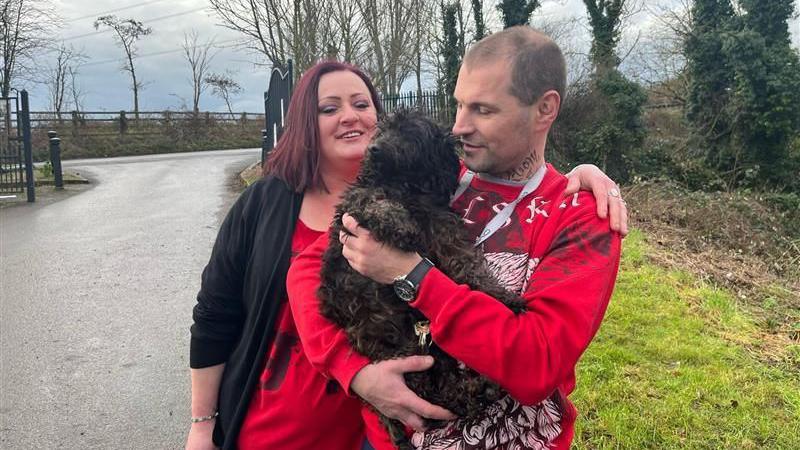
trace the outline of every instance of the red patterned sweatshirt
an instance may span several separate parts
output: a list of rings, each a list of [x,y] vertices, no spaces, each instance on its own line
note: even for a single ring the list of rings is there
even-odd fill
[[[600,326],[616,279],[620,254],[620,236],[609,229],[608,221],[597,217],[595,200],[589,192],[563,198],[567,179],[548,164],[540,185],[519,203],[506,223],[482,244],[487,263],[506,288],[525,296],[529,309],[525,314],[515,315],[498,301],[485,294],[456,283],[436,268],[430,271],[421,284],[417,299],[411,303],[431,321],[431,337],[444,351],[501,385],[510,395],[488,409],[484,419],[469,422],[457,420],[442,428],[414,435],[413,442],[420,447],[445,449],[459,441],[466,449],[541,448],[568,449],[573,436],[576,410],[567,397],[575,388],[575,366]],[[320,282],[321,258],[327,246],[327,236],[323,236],[297,257],[288,274],[288,293],[300,337],[311,363],[324,374],[334,378],[348,391],[353,376],[370,361],[350,348],[345,333],[321,316],[316,292]],[[460,214],[472,236],[477,236],[502,207],[516,198],[523,186],[477,175],[451,207]],[[391,448],[377,423],[368,423],[368,437],[377,449]]]

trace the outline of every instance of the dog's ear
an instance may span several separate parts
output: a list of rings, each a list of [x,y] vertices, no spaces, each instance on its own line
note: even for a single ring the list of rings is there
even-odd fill
[[[429,163],[438,167],[437,173],[438,175],[430,180],[430,190],[449,203],[450,198],[457,187],[460,169],[460,165],[456,147],[456,141],[449,132],[447,132],[437,125],[438,130],[433,141],[434,143],[429,153],[430,155]]]

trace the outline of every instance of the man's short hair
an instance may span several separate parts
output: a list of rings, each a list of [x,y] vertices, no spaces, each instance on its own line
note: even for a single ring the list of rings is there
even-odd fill
[[[509,28],[491,35],[477,42],[465,55],[464,64],[471,68],[494,61],[500,58],[508,58],[511,63],[511,94],[525,105],[532,105],[546,92],[550,90],[557,91],[563,102],[566,85],[566,66],[564,57],[558,45],[547,35],[528,26],[523,25]]]

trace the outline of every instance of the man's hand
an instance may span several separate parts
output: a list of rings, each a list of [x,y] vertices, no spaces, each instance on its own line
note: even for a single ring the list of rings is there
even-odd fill
[[[363,275],[381,284],[391,284],[395,278],[408,274],[423,259],[416,253],[406,253],[376,241],[366,229],[362,228],[354,218],[348,214],[344,214],[342,220],[345,231],[340,232],[339,239],[343,246],[342,253],[354,270]]]
[[[444,420],[452,420],[457,417],[448,410],[430,403],[419,397],[406,386],[403,374],[407,372],[415,372],[427,370],[433,365],[434,361],[431,356],[411,356],[403,358],[383,361],[370,364],[361,369],[352,379],[350,387],[353,391],[383,414],[391,418],[397,419],[417,431],[425,431],[425,419]]]
[[[568,184],[564,194],[572,195],[581,190],[591,191],[597,202],[597,213],[600,218],[609,217],[610,226],[612,230],[620,232],[623,237],[628,234],[628,216],[626,204],[622,198],[617,184],[595,165],[587,164],[580,164],[567,174]]]

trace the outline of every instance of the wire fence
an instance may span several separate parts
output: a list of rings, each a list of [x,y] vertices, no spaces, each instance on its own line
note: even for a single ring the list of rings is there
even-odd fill
[[[406,93],[383,95],[381,99],[382,104],[386,113],[390,113],[399,108],[418,108],[431,117],[443,125],[448,126],[452,124],[454,117],[454,112],[449,97],[438,91],[431,90],[418,92],[410,91]]]

